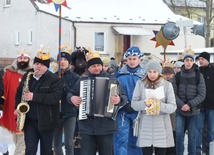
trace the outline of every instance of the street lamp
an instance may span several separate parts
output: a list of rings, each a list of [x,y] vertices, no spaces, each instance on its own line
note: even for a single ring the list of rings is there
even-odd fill
[[[176,22],[176,26],[180,27],[181,28],[182,27],[184,31],[184,38],[185,44],[185,48],[187,48],[187,27],[192,27],[193,25],[193,20],[177,20]]]

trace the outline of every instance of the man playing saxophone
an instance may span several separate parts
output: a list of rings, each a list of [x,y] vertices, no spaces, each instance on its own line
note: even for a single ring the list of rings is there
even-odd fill
[[[42,47],[37,54],[34,59],[33,69],[29,70],[23,77],[21,82],[17,90],[16,99],[16,105],[17,107],[22,100],[22,96],[29,106],[29,110],[26,114],[26,117],[24,127],[24,132],[26,148],[26,155],[36,155],[37,149],[38,141],[40,141],[40,149],[41,155],[52,155],[52,145],[54,130],[57,125],[58,125],[59,121],[59,101],[62,93],[63,87],[61,80],[54,74],[48,70],[50,61],[50,53],[45,51],[47,50]],[[23,93],[24,86],[26,80],[28,80],[28,91]],[[29,79],[26,79],[29,72],[35,72],[29,76]],[[18,114],[18,109],[14,113]]]

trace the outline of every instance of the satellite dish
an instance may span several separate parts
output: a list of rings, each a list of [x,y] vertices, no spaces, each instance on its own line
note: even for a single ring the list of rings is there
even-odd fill
[[[169,22],[167,23],[163,26],[162,31],[164,37],[169,40],[173,40],[177,38],[179,34],[180,30],[180,28],[176,26],[176,23],[174,22]]]

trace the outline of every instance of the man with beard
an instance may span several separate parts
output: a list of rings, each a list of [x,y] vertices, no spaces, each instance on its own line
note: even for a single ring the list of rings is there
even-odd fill
[[[12,133],[15,146],[15,149],[14,154],[19,155],[24,155],[25,153],[25,149],[24,134],[16,129],[17,126],[16,121],[16,117],[13,113],[15,109],[15,97],[17,89],[21,81],[23,75],[26,71],[32,67],[29,52],[23,49],[24,50],[18,51],[18,54],[16,59],[15,59],[11,65],[5,67],[4,72],[5,72],[3,77],[4,87],[4,94],[5,98],[4,107],[4,114],[2,118],[0,120],[0,126],[4,127],[5,128]]]

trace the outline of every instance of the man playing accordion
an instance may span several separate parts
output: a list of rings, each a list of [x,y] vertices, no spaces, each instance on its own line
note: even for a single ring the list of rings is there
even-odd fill
[[[95,155],[96,151],[96,147],[98,147],[99,154],[104,155],[112,155],[113,153],[113,134],[117,132],[117,123],[113,118],[109,117],[93,115],[87,115],[88,116],[84,119],[79,120],[79,129],[82,141],[81,142],[81,155]],[[82,103],[83,105],[83,99],[85,98],[80,97],[80,93],[82,93],[80,90],[81,79],[84,78],[92,79],[98,77],[102,77],[113,78],[115,77],[109,77],[111,76],[107,73],[103,71],[103,63],[101,59],[99,54],[95,52],[89,52],[87,56],[86,54],[87,62],[88,74],[84,77],[80,78],[79,82],[76,83],[73,90],[69,93],[68,92],[67,99],[71,102],[76,106],[80,107]],[[118,109],[122,104],[127,102],[127,98],[119,83],[117,81],[117,92],[112,95],[110,95],[109,99],[110,103],[114,105]],[[96,96],[96,102],[100,100],[100,102],[101,102],[102,98],[101,96],[97,95]],[[94,87],[94,89],[93,89],[96,93],[96,89],[103,89],[99,87]],[[104,94],[108,92],[103,91]],[[92,102],[95,100],[89,100]],[[100,103],[96,103],[96,104],[102,104]],[[91,105],[95,103],[89,103],[92,104]],[[89,93],[88,90],[87,93]]]

